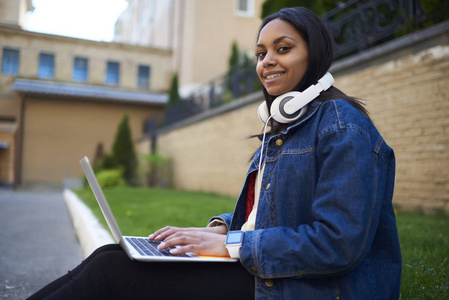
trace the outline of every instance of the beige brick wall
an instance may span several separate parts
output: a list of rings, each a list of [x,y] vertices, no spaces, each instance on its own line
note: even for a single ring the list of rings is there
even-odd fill
[[[376,126],[395,151],[397,162],[397,176],[394,199],[396,204],[405,209],[423,209],[426,213],[435,210],[443,210],[449,213],[449,93],[447,89],[449,82],[449,46],[438,46],[408,57],[390,62],[349,75],[337,78],[336,84],[349,94],[367,99],[368,107]]]
[[[257,105],[253,104],[231,112],[176,130],[169,132],[158,137],[158,149],[159,153],[173,158],[175,167],[174,174],[174,181],[175,187],[180,189],[205,191],[234,196],[238,195],[248,167],[251,155],[258,146],[258,139],[248,139],[247,137],[261,132],[262,125],[257,116]]]
[[[365,99],[374,122],[387,141],[395,150],[397,161],[397,171],[394,203],[403,209],[421,209],[428,213],[437,210],[449,213],[449,155],[447,151],[449,144],[449,93],[447,89],[449,82],[449,46],[438,46],[413,55],[365,69],[351,74],[336,76],[336,86],[350,95]],[[178,129],[161,134],[158,139],[159,152],[174,159],[174,186],[181,189],[209,191],[234,196],[238,196],[248,165],[248,159],[258,145],[258,141],[245,139],[248,135],[261,132],[262,127],[257,117],[257,102],[237,110]]]

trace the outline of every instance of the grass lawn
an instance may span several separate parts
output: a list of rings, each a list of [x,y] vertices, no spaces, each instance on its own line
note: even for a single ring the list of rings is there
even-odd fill
[[[105,188],[103,191],[118,222],[123,235],[128,235],[147,236],[156,230],[168,225],[183,227],[202,227],[206,226],[211,217],[234,210],[235,202],[233,198],[204,193],[159,189],[116,187],[118,188]],[[101,211],[90,189],[73,191],[92,209],[92,211],[107,229],[106,223],[101,213]]]
[[[399,213],[397,216],[397,222],[403,262],[402,269],[401,292],[402,296],[401,300],[418,299],[449,299],[449,217],[445,216],[428,216],[403,214]]]
[[[132,235],[145,236],[162,227],[168,225],[184,227],[193,226],[205,226],[211,217],[222,213],[234,211],[235,199],[233,198],[203,193],[171,190],[121,187],[104,189],[105,194],[124,235]],[[449,299],[449,216],[427,216],[398,213],[397,222],[403,259],[401,290],[401,300],[418,299]],[[93,211],[107,229],[104,219],[90,189],[74,191]]]

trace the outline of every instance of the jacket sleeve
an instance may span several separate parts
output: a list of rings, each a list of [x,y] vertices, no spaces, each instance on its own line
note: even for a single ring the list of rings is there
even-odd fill
[[[385,176],[386,169],[378,168],[378,165],[387,165],[381,162],[372,150],[371,137],[357,126],[342,125],[342,127],[330,127],[320,133],[316,151],[317,164],[319,171],[316,186],[316,191],[310,211],[314,223],[301,225],[297,228],[277,227],[246,232],[240,253],[241,263],[254,275],[264,278],[301,277],[318,277],[339,275],[348,271],[364,258],[368,252],[377,228],[383,194],[381,187],[386,185],[378,182]]]
[[[227,226],[228,232],[231,225],[232,217],[233,217],[233,213],[227,213],[218,216],[212,217],[209,222],[208,225],[209,226],[215,222],[223,223]]]

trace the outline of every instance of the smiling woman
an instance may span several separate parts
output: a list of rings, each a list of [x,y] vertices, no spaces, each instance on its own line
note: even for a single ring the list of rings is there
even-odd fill
[[[170,249],[170,255],[186,255],[190,252],[198,255],[230,257],[238,259],[238,263],[156,263],[131,261],[118,245],[110,245],[97,249],[89,258],[67,275],[58,279],[34,295],[29,299],[141,299],[349,299],[398,299],[401,273],[401,256],[392,199],[395,176],[395,160],[393,150],[388,146],[371,121],[361,103],[333,86],[334,80],[328,71],[333,59],[332,42],[322,21],[310,10],[299,7],[285,9],[264,19],[259,31],[256,51],[258,60],[257,71],[264,93],[265,100],[260,107],[265,114],[263,139],[260,148],[254,155],[234,211],[212,217],[207,227],[182,228],[167,226],[150,233],[151,242],[161,242],[159,250]],[[267,126],[271,126],[270,132],[266,133]]]
[[[25,25],[26,30],[39,32],[92,40],[105,41],[112,41],[114,34],[114,29],[115,23],[118,17],[126,8],[128,4],[126,0],[33,0],[33,4],[34,10],[27,15]]]
[[[308,67],[309,56],[307,43],[295,28],[289,23],[279,19],[275,19],[264,27],[260,33],[256,48],[257,65],[256,70],[261,82],[269,94],[275,96],[286,93],[293,90],[303,77]]]

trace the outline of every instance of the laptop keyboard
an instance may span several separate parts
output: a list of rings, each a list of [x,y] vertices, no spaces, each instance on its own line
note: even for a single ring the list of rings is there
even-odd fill
[[[127,237],[125,238],[141,255],[154,256],[170,256],[185,257],[189,257],[189,255],[185,254],[178,254],[174,255],[169,251],[175,247],[170,247],[160,250],[157,247],[161,242],[162,241],[150,240],[147,238],[135,238]]]

